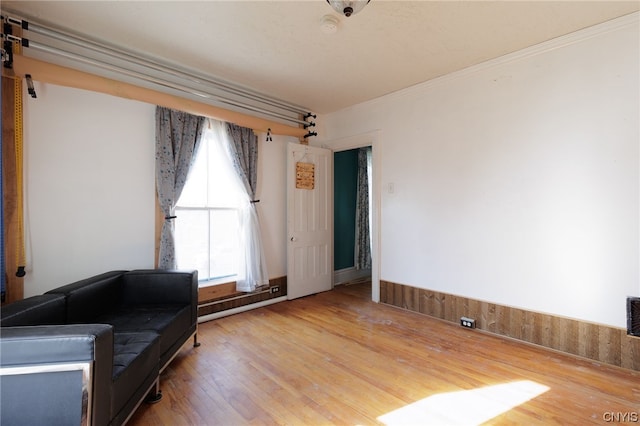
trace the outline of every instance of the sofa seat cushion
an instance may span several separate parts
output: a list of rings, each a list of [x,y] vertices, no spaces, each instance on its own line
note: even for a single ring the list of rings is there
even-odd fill
[[[160,334],[160,352],[161,358],[184,333],[191,326],[190,306],[178,305],[169,305],[155,306],[151,305],[141,306],[127,306],[125,305],[110,313],[97,318],[96,322],[109,324],[113,326],[116,333],[123,332],[143,332],[152,331]]]
[[[112,397],[112,416],[118,413],[131,398],[138,393],[143,393],[159,374],[159,335],[154,332],[114,332],[113,380]]]

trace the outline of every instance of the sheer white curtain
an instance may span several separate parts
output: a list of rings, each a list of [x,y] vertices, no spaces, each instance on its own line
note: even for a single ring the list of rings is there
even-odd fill
[[[223,150],[235,172],[234,184],[241,195],[239,201],[240,255],[236,289],[243,292],[251,292],[261,287],[269,284],[268,275],[262,241],[259,221],[255,203],[255,195],[257,164],[257,139],[251,130],[215,120],[209,120],[210,126],[222,144],[212,144],[218,146]]]

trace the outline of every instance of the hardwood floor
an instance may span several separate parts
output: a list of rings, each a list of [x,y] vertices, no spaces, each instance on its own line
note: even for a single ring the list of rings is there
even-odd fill
[[[640,422],[640,373],[606,365],[454,325],[425,316],[369,301],[370,288],[365,284],[340,287],[332,291],[270,306],[201,324],[199,330],[200,348],[193,348],[188,343],[161,377],[163,400],[154,405],[143,404],[128,425],[320,425],[333,424],[356,425],[385,424],[435,425],[456,424],[602,424],[613,421]]]

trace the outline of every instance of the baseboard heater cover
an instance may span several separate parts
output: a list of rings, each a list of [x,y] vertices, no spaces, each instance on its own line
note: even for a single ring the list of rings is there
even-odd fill
[[[640,337],[640,297],[627,297],[627,334],[632,336],[636,336]]]
[[[205,315],[198,317],[198,324],[202,323],[220,318],[255,309],[288,300],[286,296],[276,298],[268,299],[263,301],[241,306],[234,308]]]

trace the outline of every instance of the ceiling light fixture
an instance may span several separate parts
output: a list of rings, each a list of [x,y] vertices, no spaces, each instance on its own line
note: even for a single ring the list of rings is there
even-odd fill
[[[371,0],[326,0],[331,5],[333,9],[342,14],[348,17],[361,11]]]

